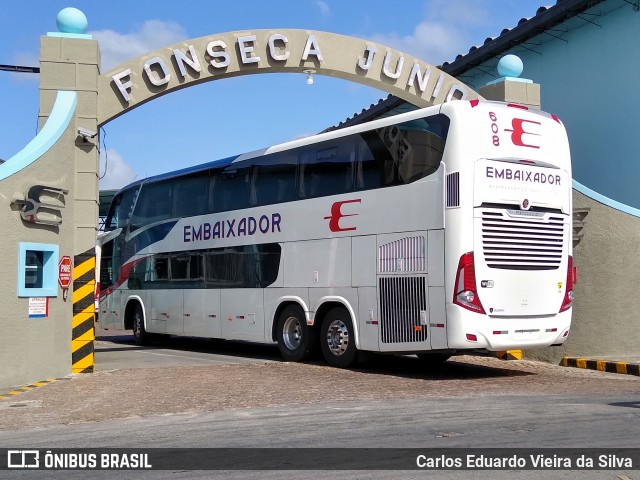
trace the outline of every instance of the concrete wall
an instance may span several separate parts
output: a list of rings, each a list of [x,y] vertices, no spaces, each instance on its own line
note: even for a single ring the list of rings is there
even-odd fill
[[[97,84],[99,57],[97,43],[93,40],[52,37],[48,36],[41,39],[41,91],[39,121],[41,129],[50,116],[58,90],[77,91],[77,102],[73,117],[57,142],[30,164],[0,181],[0,247],[4,253],[0,259],[0,389],[67,375],[72,371],[72,325],[74,313],[73,286],[65,299],[61,288],[57,288],[57,295],[49,297],[48,317],[40,318],[29,318],[29,298],[18,298],[18,243],[25,242],[59,245],[59,256],[69,255],[73,261],[78,255],[94,248],[98,208],[97,148],[93,142],[86,143],[76,134],[79,126],[97,130]],[[58,227],[27,222],[21,218],[19,206],[11,203],[16,199],[24,201],[26,192],[32,185],[43,185],[69,190],[63,199],[64,207],[59,209],[63,221]],[[4,171],[18,161],[18,154],[0,167]]]
[[[589,208],[584,229],[584,236],[574,250],[574,262],[578,270],[578,282],[574,290],[575,297],[571,333],[565,345],[544,350],[526,352],[526,356],[556,362],[563,356],[586,356],[595,358],[636,354],[640,351],[640,310],[638,306],[638,280],[640,269],[640,257],[638,253],[638,241],[640,237],[640,219],[597,202],[575,190],[573,195],[574,209]]]
[[[58,297],[49,298],[49,316],[45,318],[28,318],[28,298],[17,298],[18,266],[18,242],[33,242],[62,245],[65,240],[73,237],[74,206],[68,195],[66,207],[62,211],[63,221],[59,228],[27,224],[21,219],[19,211],[11,206],[12,199],[24,199],[24,193],[31,185],[38,184],[68,188],[73,184],[73,158],[65,154],[64,147],[58,146],[52,149],[51,154],[21,171],[0,182],[0,224],[2,228],[1,240],[4,254],[0,258],[0,289],[2,293],[2,307],[0,311],[0,336],[2,343],[0,350],[0,386],[13,386],[68,374],[70,370],[71,326],[71,301],[62,301],[62,291],[58,290]],[[60,255],[74,255],[70,247],[61,247]],[[70,127],[63,135],[63,139],[73,143]]]

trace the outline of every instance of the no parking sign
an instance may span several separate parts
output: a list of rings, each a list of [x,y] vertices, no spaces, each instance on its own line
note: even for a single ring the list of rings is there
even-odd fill
[[[70,256],[64,256],[59,260],[58,271],[58,280],[59,284],[62,289],[68,289],[70,285],[71,281],[72,271],[72,265]]]

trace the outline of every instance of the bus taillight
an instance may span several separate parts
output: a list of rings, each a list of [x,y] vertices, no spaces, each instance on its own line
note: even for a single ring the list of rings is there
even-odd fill
[[[573,265],[573,260],[572,256],[568,256],[567,276],[566,281],[566,289],[565,294],[562,305],[560,309],[560,312],[566,311],[571,307],[574,296],[573,292],[573,288],[577,274],[574,270]]]
[[[484,314],[485,311],[479,299],[476,288],[475,270],[474,263],[474,257],[472,252],[464,253],[460,258],[456,276],[454,297],[453,300],[454,303],[474,312]]]

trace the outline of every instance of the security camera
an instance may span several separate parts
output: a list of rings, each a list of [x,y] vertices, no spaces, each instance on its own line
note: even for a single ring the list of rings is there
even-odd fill
[[[78,134],[84,138],[86,139],[91,138],[93,138],[97,136],[98,132],[87,129],[86,129],[82,127],[78,128]]]

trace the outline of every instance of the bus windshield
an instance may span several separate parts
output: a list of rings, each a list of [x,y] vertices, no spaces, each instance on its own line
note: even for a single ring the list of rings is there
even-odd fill
[[[113,230],[118,228],[122,228],[127,225],[139,190],[139,186],[135,186],[117,194],[112,201],[107,218],[105,222],[105,231]]]

